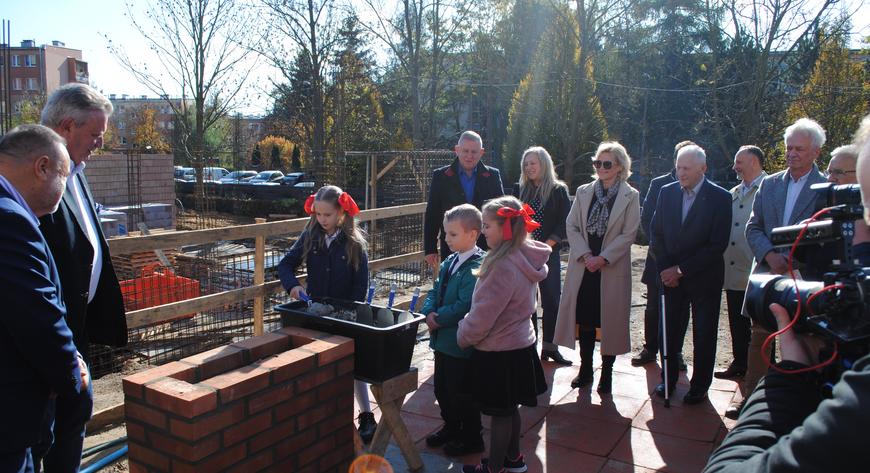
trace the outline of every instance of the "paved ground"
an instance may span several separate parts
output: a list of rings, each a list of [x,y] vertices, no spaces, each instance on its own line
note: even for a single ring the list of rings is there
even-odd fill
[[[598,377],[597,366],[594,387],[578,390],[570,388],[570,381],[576,375],[578,359],[573,367],[559,367],[551,362],[543,364],[551,389],[539,397],[539,407],[521,408],[523,436],[520,443],[530,472],[573,473],[646,473],[655,471],[681,473],[693,473],[701,471],[714,445],[719,443],[733,422],[721,417],[738,388],[734,382],[714,380],[707,402],[692,406],[682,405],[682,397],[688,389],[688,377],[683,373],[670,408],[665,408],[662,400],[649,394],[659,381],[659,369],[657,364],[639,368],[631,366],[629,354],[616,359],[612,394],[601,396],[594,390]],[[407,397],[402,411],[403,417],[424,459],[426,472],[459,472],[463,463],[477,463],[479,455],[457,458],[447,458],[440,449],[432,449],[425,445],[424,437],[440,428],[441,421],[433,390],[433,361],[415,357],[415,364],[419,369],[419,389]],[[396,472],[408,471],[399,449],[392,444],[386,455]],[[488,418],[484,417],[484,426],[489,427]],[[483,435],[488,444],[488,431]]]

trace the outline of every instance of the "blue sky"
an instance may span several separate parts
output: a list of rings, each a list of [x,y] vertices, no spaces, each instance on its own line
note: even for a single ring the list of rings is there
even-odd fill
[[[132,54],[148,53],[144,41],[136,30],[131,26],[125,2],[121,0],[60,1],[54,0],[10,0],[5,2],[0,14],[0,18],[11,20],[12,45],[18,45],[23,39],[34,39],[39,44],[49,43],[54,40],[64,41],[68,47],[82,50],[84,60],[88,62],[91,82],[105,94],[156,95],[134,80],[132,75],[119,65],[107,48],[107,37],[122,45]],[[241,112],[252,114],[261,114],[267,111],[269,104],[262,91],[269,89],[269,79],[278,80],[278,73],[267,67],[259,67],[254,73],[250,82],[253,89],[249,95],[249,103]],[[852,16],[853,29],[856,33],[853,37],[854,46],[858,47],[861,36],[870,36],[870,3],[865,0],[843,0],[857,12]],[[136,1],[132,14],[142,16],[145,2]]]

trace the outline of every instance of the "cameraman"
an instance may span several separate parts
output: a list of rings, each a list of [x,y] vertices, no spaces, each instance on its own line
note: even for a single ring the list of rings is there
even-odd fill
[[[821,401],[818,376],[815,372],[799,374],[785,374],[772,369],[748,399],[736,425],[709,458],[704,473],[761,472],[866,472],[870,467],[870,450],[866,435],[870,419],[870,355],[865,355],[856,362],[834,386],[831,399]],[[821,341],[811,336],[800,336],[790,330],[780,335],[782,361],[776,366],[788,370],[817,365]],[[858,162],[858,176],[865,208],[865,220],[870,224],[870,158],[870,114],[863,121],[855,140],[861,152]],[[789,323],[790,316],[781,306],[774,304],[770,306],[780,328]]]

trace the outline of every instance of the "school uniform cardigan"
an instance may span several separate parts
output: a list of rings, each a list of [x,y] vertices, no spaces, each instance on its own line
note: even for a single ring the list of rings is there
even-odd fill
[[[451,266],[458,257],[460,253],[454,253],[441,264],[438,279],[429,292],[421,308],[421,313],[427,315],[432,312],[437,312],[436,321],[440,327],[430,334],[430,347],[434,350],[458,358],[469,358],[472,350],[464,350],[459,347],[456,340],[456,334],[458,327],[458,323],[469,311],[477,277],[472,274],[473,270],[479,267],[486,252],[479,248],[467,260],[463,262],[447,280],[446,288],[442,299],[442,285]]]
[[[367,256],[365,252],[361,253],[358,267],[356,271],[351,265],[345,249],[347,238],[342,231],[328,248],[321,247],[312,247],[306,258],[307,278],[306,294],[313,297],[328,297],[356,301],[364,301],[368,284],[368,275]],[[300,236],[287,254],[278,265],[278,275],[285,290],[289,291],[300,284],[295,275],[295,270],[301,265],[305,241],[309,237],[307,229]]]

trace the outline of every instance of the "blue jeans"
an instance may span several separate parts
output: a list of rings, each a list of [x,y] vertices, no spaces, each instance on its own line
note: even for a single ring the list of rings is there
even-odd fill
[[[59,396],[51,401],[44,417],[40,441],[33,449],[33,461],[36,472],[43,471],[50,473],[77,473],[80,468],[86,424],[91,417],[93,405],[92,383],[88,383],[88,390],[76,396]]]
[[[34,465],[30,448],[22,451],[7,453],[0,453],[0,472],[7,473],[34,473]]]
[[[539,282],[539,287],[541,296],[543,335],[542,348],[546,350],[552,350],[556,349],[556,345],[552,343],[554,338],[555,328],[561,294],[561,266],[560,253],[557,246],[553,250],[547,262],[548,270],[547,278]],[[537,310],[533,314],[533,325],[537,334]]]

